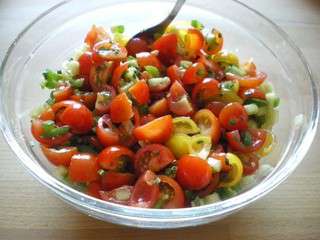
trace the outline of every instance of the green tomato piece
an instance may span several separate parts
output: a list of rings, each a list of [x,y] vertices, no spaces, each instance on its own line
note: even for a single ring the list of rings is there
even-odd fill
[[[197,135],[192,136],[191,143],[191,154],[195,156],[199,157],[203,159],[206,159],[208,156],[209,155],[212,143],[211,142],[211,137],[199,134]]]
[[[169,149],[170,147],[170,149],[176,157],[176,158],[180,158],[181,156],[189,154],[191,149],[191,137],[186,134],[181,133],[177,133],[173,135],[172,136],[169,140],[168,140],[166,144]]]
[[[239,102],[241,104],[243,103],[243,99],[242,99],[238,96],[236,92],[229,90],[225,89],[221,89],[220,94],[212,99],[214,100],[212,101],[217,101],[225,103]]]
[[[239,66],[239,60],[237,56],[233,53],[225,51],[221,51],[212,57],[215,62],[222,63],[229,65],[232,65]]]
[[[199,127],[196,124],[190,117],[177,117],[173,119],[174,128],[174,132],[176,133],[193,134],[199,133],[200,131]]]

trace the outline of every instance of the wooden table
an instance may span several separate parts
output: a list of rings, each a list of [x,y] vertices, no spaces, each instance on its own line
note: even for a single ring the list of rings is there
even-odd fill
[[[164,231],[141,230],[123,227],[95,220],[76,211],[58,199],[31,177],[21,166],[15,156],[0,136],[0,240],[63,239],[176,239],[209,239],[292,239],[320,239],[320,171],[319,152],[320,138],[313,143],[312,149],[307,155],[303,163],[287,181],[267,196],[239,212],[219,222],[193,228]],[[316,79],[320,80],[320,0],[242,0],[247,4],[261,12],[281,26],[301,48],[314,72]],[[14,0],[0,0],[0,59],[2,60],[6,50],[14,38],[29,22],[46,9],[58,2],[58,0]]]

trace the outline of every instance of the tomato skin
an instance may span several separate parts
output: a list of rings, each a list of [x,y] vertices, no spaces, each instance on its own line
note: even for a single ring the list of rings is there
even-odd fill
[[[53,146],[63,145],[65,143],[71,138],[72,134],[69,132],[61,136],[52,138],[43,138],[42,135],[44,132],[44,130],[42,126],[43,122],[43,121],[39,119],[35,119],[32,121],[31,130],[32,134],[35,139],[40,143],[46,146],[52,147]]]
[[[205,189],[201,190],[198,194],[200,197],[204,197],[210,194],[216,190],[218,188],[219,184],[220,177],[219,173],[214,173],[212,176],[212,178],[209,184]]]
[[[105,90],[105,86],[108,86],[108,80],[112,78],[112,74],[116,66],[117,66],[115,61],[110,61],[108,62],[104,62],[100,64],[92,66],[90,72],[89,80],[89,84],[91,88],[94,92],[100,92]]]
[[[69,85],[64,85],[60,86],[57,90],[53,91],[53,96],[55,100],[55,102],[58,102],[66,100],[70,98],[73,94],[73,90],[71,86]]]
[[[120,85],[120,81],[122,76],[128,69],[129,64],[127,63],[120,63],[120,65],[116,68],[115,69],[113,73],[112,80],[112,84],[115,89],[118,89]]]
[[[185,38],[186,38],[185,48],[187,49],[188,56],[192,58],[193,58],[198,55],[204,44],[204,38],[202,33],[198,29],[190,28],[192,29],[188,29],[188,31]]]
[[[87,108],[92,109],[94,109],[96,101],[97,95],[96,93],[92,92],[87,92],[82,94],[83,93],[72,95],[70,98],[71,100],[84,104]]]
[[[206,37],[211,37],[215,39],[216,45],[214,47],[210,47],[210,43],[209,45],[208,41],[205,41],[204,48],[204,50],[207,54],[212,55],[217,53],[222,49],[224,41],[222,34],[217,30],[216,29],[212,29],[211,33]]]
[[[96,133],[99,140],[102,144],[102,145],[106,147],[107,146],[115,145],[119,144],[120,140],[120,137],[118,132],[116,128],[114,127],[113,126],[109,115],[106,114],[99,118],[96,130]]]
[[[207,101],[214,97],[218,95],[220,90],[219,89],[219,82],[216,80],[212,78],[206,78],[202,80],[202,81],[195,85],[195,86],[192,91],[192,99],[193,103],[197,103],[198,98],[199,98],[203,101]]]
[[[137,181],[134,187],[129,203],[130,206],[132,206],[144,208],[150,208],[154,206],[159,197],[160,192],[159,187],[157,183],[157,177],[153,172],[148,170],[142,175],[140,177]]]
[[[239,155],[239,157],[242,163],[243,167],[243,175],[245,175],[245,176],[254,174],[259,167],[259,160],[258,156],[253,153],[248,153],[250,154],[245,154]]]
[[[75,101],[70,100],[66,100],[54,104],[52,107],[53,110],[56,114],[59,110],[64,109],[59,117],[59,118],[62,123],[62,124],[69,125],[74,133],[84,133],[88,132],[92,129],[93,123],[93,116],[91,111],[84,105]]]
[[[228,130],[242,130],[247,129],[248,125],[248,115],[246,111],[243,106],[239,103],[233,102],[235,103],[230,103],[225,106],[221,111],[219,115],[219,120],[223,128],[227,129]]]
[[[39,115],[39,119],[43,121],[52,120],[56,119],[55,118],[55,113],[53,111],[51,107],[48,108]]]
[[[177,52],[177,35],[174,33],[171,33],[163,35],[153,43],[153,49],[159,51],[159,58],[161,61],[163,63],[168,66],[169,65],[174,63],[176,58]]]
[[[138,127],[133,130],[133,134],[138,140],[151,142],[154,143],[161,143],[165,142],[169,139],[173,129],[172,115],[166,115],[164,116],[156,119],[144,125]]]
[[[226,138],[228,142],[230,147],[234,150],[243,153],[249,153],[254,152],[261,148],[263,145],[265,141],[267,133],[264,130],[260,129],[261,130],[253,129],[249,129],[248,131],[252,138],[251,143],[248,147],[241,141],[241,137],[239,131],[237,130],[232,131],[226,133]]]
[[[194,84],[202,81],[208,74],[203,64],[198,62],[199,63],[195,63],[186,70],[182,78],[182,82],[185,84]]]
[[[94,24],[87,34],[85,38],[85,43],[86,43],[92,48],[96,42],[103,40],[110,39],[110,37],[105,30],[101,27],[96,27]]]
[[[150,91],[147,83],[143,80],[142,80],[138,82],[133,86],[129,89],[129,92],[139,104],[145,104],[149,102],[150,98]]]
[[[126,185],[130,185],[134,183],[135,177],[133,174],[129,173],[111,172],[112,171],[105,173],[101,178],[101,189],[109,191]]]
[[[132,194],[134,187],[132,186],[123,186],[118,188],[117,188],[111,191],[100,191],[99,193],[100,197],[102,200],[114,203],[125,205],[129,205],[129,201],[130,197]],[[120,191],[124,191],[128,193],[128,196],[129,198],[125,200],[117,198],[117,192],[119,192]]]
[[[206,68],[209,71],[215,74],[215,79],[221,81],[224,77],[225,76],[223,68],[217,63],[207,58],[208,56],[205,52],[201,51],[200,58],[199,57],[198,62],[202,63]]]
[[[240,87],[245,88],[255,88],[259,86],[267,77],[267,74],[263,72],[259,72],[255,75],[257,76],[247,76],[241,77],[231,74],[227,74],[226,77],[227,80],[238,80],[239,82]]]
[[[143,52],[148,52],[150,50],[148,45],[146,41],[140,38],[134,38],[128,42],[126,46],[128,53],[129,56],[134,56],[138,53]]]
[[[147,170],[150,170],[154,172],[157,172],[161,170],[171,163],[175,158],[170,149],[162,145],[158,144],[149,144],[139,149],[135,155],[135,172],[140,175],[141,174]]]
[[[171,82],[172,83],[176,81],[181,81],[181,73],[178,66],[176,65],[171,65],[171,66],[167,68],[167,76],[170,78]]]
[[[64,166],[69,166],[72,156],[78,153],[78,151],[76,147],[65,147],[61,149],[48,148],[45,146],[42,145],[40,146],[43,153],[50,162],[57,166],[63,165]]]
[[[217,142],[218,144],[221,135],[221,131],[220,124],[218,119],[210,110],[206,109],[202,109],[195,113],[196,114],[192,117],[200,129],[200,132],[204,135],[208,135],[211,137],[212,143],[216,144]]]
[[[97,180],[99,176],[97,172],[99,168],[98,167],[97,158],[95,155],[87,153],[79,153],[72,156],[71,161],[69,167],[69,175],[70,179],[74,182],[80,182],[84,183],[87,182],[91,182]]]
[[[101,151],[98,156],[98,162],[101,167],[106,170],[117,170],[121,164],[121,157],[128,157],[131,161],[134,157],[134,153],[132,151],[125,147],[121,146],[110,146]]]
[[[126,48],[119,45],[110,41],[110,39],[106,39],[108,40],[103,40],[96,43],[93,47],[93,59],[95,62],[100,63],[104,61],[111,61],[120,60],[118,61],[125,59],[127,56],[127,52]]]
[[[147,115],[142,116],[140,120],[140,125],[143,125],[148,123],[149,122],[153,121],[153,120],[157,118],[155,116],[151,114],[147,114]]]
[[[157,69],[161,69],[161,64],[159,60],[155,54],[147,52],[141,52],[137,54],[136,53],[137,60],[140,67],[143,68],[146,66],[153,66],[159,68]]]
[[[110,114],[112,122],[117,123],[119,123],[130,120],[130,119],[133,115],[133,112],[132,105],[126,94],[127,93],[121,93],[112,100],[110,107]]]
[[[186,155],[186,156],[181,157],[178,162],[177,168],[177,180],[180,185],[184,188],[190,190],[199,190],[205,187],[210,183],[212,175],[212,170],[208,163],[204,160],[200,158]]]
[[[245,89],[247,88],[241,88],[239,91],[238,95],[243,99],[253,98],[262,99],[260,100],[265,100],[266,98],[265,93],[260,90],[261,89],[255,88],[251,88]]]
[[[216,101],[212,101],[207,104],[205,108],[209,110],[217,117],[219,117],[219,115],[221,111],[226,105],[225,103]]]
[[[158,117],[164,116],[164,115],[168,114],[169,111],[168,102],[166,98],[163,98],[153,103],[149,108],[149,112],[155,116]]]
[[[116,92],[114,88],[112,86],[106,85],[104,91],[100,92],[97,93],[97,98],[95,104],[96,115],[101,115],[105,113],[109,112],[111,103],[113,98],[116,96]],[[108,96],[106,100],[105,96]]]
[[[87,51],[80,56],[78,60],[79,64],[79,75],[84,77],[89,78],[92,65],[93,65],[92,57],[92,53]]]
[[[90,182],[87,188],[87,194],[91,196],[96,198],[101,199],[99,192],[101,191],[101,186],[100,182],[94,181],[96,182]]]
[[[167,176],[163,175],[159,176],[161,182],[166,184],[169,185],[170,188],[172,188],[174,196],[163,206],[164,209],[168,209],[181,208],[185,207],[185,198],[184,193],[182,189],[178,183],[173,179]]]

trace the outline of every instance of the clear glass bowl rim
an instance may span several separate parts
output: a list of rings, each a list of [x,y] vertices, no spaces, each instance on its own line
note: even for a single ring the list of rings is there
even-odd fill
[[[237,0],[229,0],[238,4],[257,15],[269,24],[286,42],[299,56],[302,63],[307,71],[308,77],[312,91],[313,106],[310,114],[311,124],[304,133],[304,144],[299,145],[295,155],[290,157],[294,159],[294,164],[284,167],[250,190],[237,196],[221,202],[194,208],[174,209],[146,209],[123,206],[96,199],[78,191],[64,184],[53,177],[30,159],[17,142],[13,133],[8,124],[4,122],[4,112],[3,103],[0,103],[0,125],[3,135],[11,149],[16,155],[28,172],[44,185],[49,188],[61,198],[78,209],[94,217],[116,223],[131,226],[147,228],[173,228],[191,226],[209,222],[213,218],[218,219],[244,207],[259,198],[267,194],[285,180],[295,169],[303,159],[311,145],[315,136],[319,119],[319,102],[318,85],[304,56],[301,51],[283,30],[270,20],[260,13],[243,3]],[[56,9],[73,0],[67,0],[57,4],[41,14],[34,20],[18,35],[9,48],[6,53],[0,69],[0,100],[3,91],[2,84],[5,67],[8,59],[15,46],[28,30],[34,26],[37,22]]]

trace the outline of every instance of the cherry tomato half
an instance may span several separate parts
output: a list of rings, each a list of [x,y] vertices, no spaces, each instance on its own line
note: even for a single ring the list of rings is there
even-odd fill
[[[161,98],[163,99],[158,100],[152,104],[149,108],[149,112],[155,116],[158,117],[164,116],[164,115],[168,114],[169,111],[168,102],[166,98]]]
[[[179,208],[183,208],[185,205],[185,200],[184,193],[182,189],[178,183],[173,179],[167,176],[163,175],[159,176],[161,182],[160,183],[160,198],[167,198],[165,199],[164,199],[166,203],[165,204],[162,208],[167,209]]]
[[[212,101],[207,104],[205,108],[210,110],[216,117],[219,117],[219,115],[221,111],[226,105],[227,104],[222,102],[216,101]]]
[[[64,85],[60,85],[56,90],[55,89],[52,93],[56,103],[57,102],[63,101],[68,99],[73,95],[73,91],[72,87],[68,84],[62,84]]]
[[[71,100],[82,103],[83,104],[88,108],[92,110],[95,108],[96,98],[97,100],[97,94],[93,92],[79,92],[81,93],[76,93],[70,97]]]
[[[127,165],[132,163],[134,157],[134,153],[132,151],[125,147],[121,146],[111,146],[106,148],[98,154],[98,160],[99,164],[103,169],[108,170],[122,170],[122,169],[127,167]]]
[[[198,190],[202,189],[207,186],[210,182],[212,177],[212,170],[209,164],[204,160],[200,158],[186,155],[179,159],[177,168],[177,180],[180,185],[186,189],[191,190]]]
[[[206,78],[202,80],[202,81],[195,85],[195,86],[192,91],[192,100],[195,105],[198,102],[208,101],[219,94],[219,82],[216,80],[212,78]]]
[[[158,58],[155,54],[147,52],[142,52],[137,54],[136,53],[137,60],[140,67],[144,68],[146,66],[153,66],[159,69],[161,69],[161,64]]]
[[[109,61],[113,61],[117,60],[119,61],[125,59],[127,56],[127,52],[126,48],[119,45],[115,43],[113,43],[109,40],[102,40],[104,41],[97,42],[93,47],[93,58],[95,62]]]
[[[265,100],[266,98],[265,93],[260,90],[261,89],[255,88],[240,88],[238,95],[243,99],[255,98]]]
[[[96,181],[92,182],[91,181],[88,185],[87,190],[87,194],[91,196],[96,198],[101,199],[99,191],[100,193],[101,189],[101,185],[100,182]]]
[[[187,93],[181,84],[177,81],[175,81],[171,86],[169,92],[168,102],[170,111],[176,114],[176,115],[183,116],[190,115],[192,114],[194,110],[192,105],[187,94]]]
[[[165,142],[169,139],[173,129],[172,115],[167,115],[162,117],[161,117],[154,120],[144,125],[138,127],[133,130],[133,133],[135,137],[139,140],[146,141],[154,143],[161,143]]]
[[[257,76],[247,76],[241,77],[231,74],[226,74],[226,79],[229,80],[238,80],[239,82],[240,87],[247,88],[253,88],[257,87],[267,78],[267,74],[262,72],[259,72],[255,75]]]
[[[220,177],[219,173],[215,173],[212,175],[212,179],[211,179],[209,184],[205,189],[201,190],[198,194],[200,197],[204,197],[212,193],[218,188],[219,184]]]
[[[106,85],[105,88],[105,90],[97,93],[96,98],[95,107],[96,113],[97,115],[101,115],[108,112],[110,110],[110,106],[113,99],[116,95],[116,91],[115,90],[112,86]]]
[[[104,29],[103,27],[96,27],[94,24],[87,34],[85,38],[85,43],[86,43],[92,48],[96,42],[103,40],[110,39],[110,37]]]
[[[57,166],[63,165],[64,166],[69,166],[72,156],[78,153],[78,151],[76,147],[66,147],[59,149],[52,148],[48,148],[42,145],[41,144],[41,149],[43,153],[50,162]]]
[[[222,49],[224,40],[222,34],[218,30],[214,29],[212,29],[212,30],[206,37],[205,46],[204,44],[204,49],[208,54],[212,55],[217,53]]]
[[[128,121],[133,115],[133,111],[132,104],[128,97],[127,97],[126,93],[121,93],[112,100],[110,107],[110,114],[112,122],[116,123],[120,123],[126,121]]]
[[[140,175],[141,174],[145,172],[146,170],[150,170],[154,172],[157,172],[163,169],[175,159],[174,156],[170,150],[166,147],[162,145],[158,144],[151,144],[143,147],[138,150],[135,156],[135,169],[136,173]]]
[[[181,71],[180,71],[178,66],[176,65],[171,65],[171,66],[167,68],[167,75],[170,79],[172,83],[176,81],[181,81]]]
[[[144,80],[140,80],[142,81],[139,81],[129,89],[129,93],[131,94],[138,104],[145,104],[149,102],[150,96],[150,91],[147,83]]]
[[[92,56],[92,52],[84,52],[79,58],[78,60],[79,64],[79,75],[84,77],[88,79],[89,79],[91,68],[93,64]]]
[[[256,154],[252,153],[249,153],[245,154],[240,154],[238,155],[242,163],[243,167],[243,173],[245,176],[254,174],[259,167],[259,158]]]
[[[197,29],[191,28],[193,29],[188,29],[187,33],[185,37],[185,46],[187,53],[188,57],[192,58],[196,57],[199,52],[202,48],[204,44],[204,38],[202,32]]]
[[[146,41],[140,38],[134,38],[128,42],[126,46],[127,52],[128,50],[128,55],[133,56],[134,56],[138,53],[143,52],[147,52],[149,51],[149,47]]]
[[[116,127],[114,127],[112,123],[109,115],[106,114],[99,118],[96,130],[96,133],[99,140],[102,144],[102,145],[106,147],[107,146],[115,145],[119,144],[120,140],[120,137]]]
[[[132,186],[123,186],[118,188],[111,190],[113,191],[100,191],[99,193],[102,200],[114,203],[125,205],[129,205],[129,203],[131,196],[133,192],[134,187]]]
[[[182,78],[182,82],[185,84],[194,84],[202,81],[208,74],[204,65],[203,64],[198,62],[199,63],[195,63],[186,70]]]
[[[126,185],[130,185],[134,183],[135,177],[133,174],[129,173],[125,173],[115,172],[110,171],[106,173],[101,177],[101,189],[109,191]]]
[[[120,63],[120,65],[116,68],[115,69],[113,73],[112,80],[112,84],[115,89],[119,89],[121,79],[123,74],[127,71],[129,63],[128,65],[127,61],[126,63]]]
[[[90,182],[97,180],[99,176],[97,172],[99,168],[98,167],[97,158],[95,155],[87,153],[79,153],[72,156],[70,163],[68,175],[71,181],[75,182],[79,182],[83,183]]]
[[[219,120],[222,126],[223,127],[228,130],[243,130],[247,128],[248,126],[248,115],[244,107],[239,103],[233,102],[235,103],[230,103],[225,106],[221,111],[219,115]]]
[[[168,33],[170,34],[165,34],[163,35],[153,43],[153,49],[158,50],[159,52],[159,58],[163,64],[164,63],[165,65],[169,65],[174,63],[176,58],[177,52],[177,35],[174,33]]]
[[[130,200],[130,206],[132,206],[144,208],[150,208],[154,206],[159,197],[160,192],[157,177],[153,172],[148,170],[138,179],[134,187]]]

